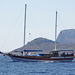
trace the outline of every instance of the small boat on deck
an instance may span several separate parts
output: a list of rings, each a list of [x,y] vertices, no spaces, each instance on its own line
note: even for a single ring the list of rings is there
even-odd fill
[[[60,49],[56,49],[56,39],[57,25],[57,11],[56,14],[56,19],[55,32],[55,49],[48,53],[49,54],[41,53],[44,51],[40,50],[27,50],[19,51],[20,54],[18,55],[10,53],[4,54],[10,57],[13,61],[18,61],[31,62],[44,61],[50,61],[53,62],[51,61],[56,62],[62,61],[60,62],[67,61],[72,61],[74,57],[74,56],[73,52],[74,54],[73,50],[69,49],[71,50],[62,49],[58,50]],[[25,3],[25,16],[24,29],[24,47],[25,45],[25,36],[26,22],[26,9],[27,5]]]

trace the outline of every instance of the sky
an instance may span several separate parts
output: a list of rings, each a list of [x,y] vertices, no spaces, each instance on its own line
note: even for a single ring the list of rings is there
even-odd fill
[[[0,0],[0,51],[4,52],[8,52],[21,47],[23,46],[23,42],[24,42],[23,38],[24,22],[25,5],[26,3],[27,5],[27,9],[26,13],[27,11],[26,20],[26,44],[32,40],[35,40],[33,39],[41,37],[49,39],[54,41],[55,39],[55,23],[56,11],[58,12],[57,21],[57,37],[58,35],[59,34],[61,30],[70,29],[75,29],[75,0]]]

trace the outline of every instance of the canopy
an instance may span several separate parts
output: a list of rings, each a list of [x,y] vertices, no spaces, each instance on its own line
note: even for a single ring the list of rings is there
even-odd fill
[[[44,52],[41,50],[24,50],[24,52]]]
[[[73,51],[73,49],[55,49],[57,50],[52,50],[55,51]]]

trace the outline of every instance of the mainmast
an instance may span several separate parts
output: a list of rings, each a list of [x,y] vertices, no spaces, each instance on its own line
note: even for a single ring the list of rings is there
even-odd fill
[[[55,51],[56,49],[56,45],[57,33],[57,12],[56,10],[56,15],[55,26]]]
[[[25,4],[25,12],[24,23],[24,45],[25,47],[25,43],[26,31],[26,12],[27,4]]]

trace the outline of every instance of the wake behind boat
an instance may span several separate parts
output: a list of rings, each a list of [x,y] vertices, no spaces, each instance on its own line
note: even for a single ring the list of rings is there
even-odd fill
[[[12,53],[14,54],[10,53],[4,54],[10,57],[13,61],[23,61],[27,62],[38,61],[55,61],[53,62],[58,61],[72,61],[74,57],[73,56],[73,52],[74,54],[73,50],[69,49],[71,50],[65,50],[67,49],[63,50],[64,49],[60,50],[62,49],[58,50],[60,49],[56,49],[56,40],[57,26],[57,11],[56,14],[56,18],[55,31],[55,49],[50,52],[47,54],[43,53],[43,51],[41,50],[25,50],[16,52],[19,54]],[[24,28],[24,47],[25,45],[25,37],[26,23],[26,10],[27,4],[25,4],[25,15]]]

